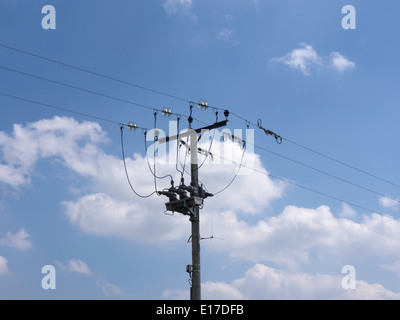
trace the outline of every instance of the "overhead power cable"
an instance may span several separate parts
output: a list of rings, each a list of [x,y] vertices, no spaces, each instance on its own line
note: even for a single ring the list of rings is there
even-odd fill
[[[185,101],[185,102],[194,103],[190,100],[186,99],[173,95],[157,90],[146,87],[130,82],[126,81],[110,76],[83,68],[79,67],[63,62],[36,54],[23,50],[19,49],[0,43],[0,47],[2,47],[17,52],[37,58],[50,62],[67,67],[83,72],[100,77],[117,82],[137,88],[143,90],[147,91],[168,97],[178,100]]]
[[[264,147],[258,146],[259,145],[249,143],[249,145],[253,145],[256,148],[274,155],[276,156],[297,164],[314,171],[327,176],[348,184],[358,188],[369,192],[374,194],[391,200],[400,203],[400,200],[381,193],[372,189],[363,186],[346,179],[339,177],[335,175],[309,165],[299,161],[283,155],[268,149]]]
[[[130,82],[126,81],[100,73],[76,66],[63,62],[36,54],[23,50],[0,43],[0,47],[4,48],[40,59],[80,71],[110,80],[128,85],[144,90],[178,100],[187,102],[191,104],[195,104],[192,100],[184,98],[164,92],[146,87]],[[387,179],[383,178],[340,160],[309,147],[306,146],[290,139],[279,135],[277,138],[284,140],[290,143],[327,159],[369,176],[393,186],[400,188],[400,185]],[[244,121],[249,125],[250,124],[256,128],[260,128],[260,126],[238,114],[234,112],[230,111],[232,115]],[[217,110],[223,110],[225,109],[209,106]],[[4,67],[3,69],[13,70]]]
[[[91,118],[97,120],[114,124],[127,126],[127,124],[122,123],[124,122],[119,122],[112,120],[93,115],[72,110],[67,108],[61,107],[60,107],[46,103],[44,103],[21,97],[12,95],[2,92],[0,92],[0,95],[11,98],[13,99],[31,103],[34,104],[43,106],[49,108],[62,111],[73,114],[85,117]],[[140,129],[146,129],[141,127],[136,127]]]
[[[256,172],[260,173],[269,177],[295,186],[303,189],[323,196],[339,202],[344,203],[357,208],[364,210],[368,212],[377,214],[390,219],[400,222],[400,219],[398,219],[389,215],[375,211],[371,209],[365,207],[339,198],[317,190],[310,188],[292,181],[271,174],[265,171],[260,170],[252,167],[246,166],[245,164],[241,164],[242,167],[250,169]],[[226,158],[218,155],[214,155],[222,160],[223,160],[231,162],[240,165],[240,163],[230,159],[226,159]]]
[[[54,84],[59,85],[83,92],[91,94],[110,99],[116,101],[128,104],[149,110],[153,111],[156,110],[162,112],[162,109],[153,107],[128,100],[112,96],[91,90],[76,86],[39,76],[29,73],[18,70],[0,65],[0,69],[7,70],[7,71],[30,77],[36,79]],[[174,115],[188,118],[190,117],[187,115],[175,113],[171,111],[170,115]],[[194,118],[192,119],[200,123],[205,124],[204,122],[198,119]]]
[[[356,187],[377,195],[391,200],[400,203],[400,200],[394,198],[371,189],[360,185],[345,179],[316,168],[301,162],[275,152],[263,147],[254,144],[254,147],[282,158],[312,170],[330,177]],[[15,96],[0,92],[0,96],[1,95],[15,99],[21,100],[27,102],[32,103],[50,108],[55,109],[74,114],[86,117],[115,124],[120,124],[122,123],[89,114],[71,110],[66,108],[56,106],[20,97]],[[163,179],[169,176],[159,177],[155,176],[155,178]],[[137,127],[140,129],[144,129],[145,128]],[[251,145],[251,143],[248,144]]]

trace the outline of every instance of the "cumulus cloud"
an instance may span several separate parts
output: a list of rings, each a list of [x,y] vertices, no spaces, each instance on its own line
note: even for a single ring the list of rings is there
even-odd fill
[[[310,75],[311,69],[312,67],[317,66],[322,64],[322,60],[315,50],[311,45],[301,44],[301,48],[295,49],[291,52],[282,57],[274,58],[269,61],[285,64],[289,66],[293,69],[299,69],[302,73],[306,75]]]
[[[284,195],[285,185],[270,178],[259,156],[248,150],[243,152],[239,143],[230,141],[222,142],[217,139],[210,148],[213,157],[200,156],[202,182],[209,192],[214,193],[226,187],[238,172],[238,164],[243,158],[247,166],[262,171],[265,175],[243,167],[229,189],[217,197],[207,198],[201,220],[202,227],[209,225],[213,216],[214,235],[227,240],[211,242],[213,250],[221,250],[234,257],[251,261],[255,263],[270,262],[294,273],[301,268],[320,262],[321,257],[340,263],[349,259],[360,263],[365,259],[374,259],[388,270],[395,268],[387,262],[400,259],[400,224],[378,214],[360,217],[358,222],[352,220],[358,214],[346,204],[336,216],[329,207],[307,208],[287,206],[279,214],[271,210],[271,203]],[[63,202],[63,209],[69,222],[84,233],[97,236],[116,236],[142,243],[156,243],[186,239],[190,231],[187,217],[177,213],[172,217],[163,214],[167,198],[154,195],[152,199],[141,199],[134,195],[127,184],[122,160],[118,157],[105,152],[103,146],[108,137],[97,123],[81,122],[65,117],[55,117],[24,125],[15,125],[12,134],[0,133],[0,149],[2,153],[2,164],[16,171],[22,182],[10,182],[0,174],[0,181],[14,188],[19,188],[29,183],[38,161],[48,158],[55,159],[78,176],[85,192],[74,199]],[[131,181],[139,193],[148,194],[154,191],[153,177],[149,172],[146,157],[139,154],[126,154],[126,163]],[[203,285],[212,297],[222,295],[233,299],[253,296],[239,286],[233,287],[233,283],[207,282]],[[9,233],[1,239],[3,245],[12,245],[21,249],[29,247],[29,235],[23,229],[15,234]],[[78,259],[71,259],[66,266],[69,270],[86,274],[93,273],[85,263]],[[176,171],[175,164],[161,161],[156,165],[160,175]],[[119,293],[118,289],[101,280],[98,285],[106,294]],[[360,282],[360,287],[365,286],[369,291],[390,295],[381,287]],[[158,188],[169,187],[169,179],[159,182]],[[176,159],[176,145],[166,154]],[[183,145],[178,153],[181,161],[186,157]],[[209,143],[205,142],[199,146],[208,151]],[[180,175],[176,172],[174,179],[179,182]],[[8,266],[3,259],[3,271]],[[171,297],[177,292],[165,292]],[[22,150],[26,150],[26,157],[21,156]],[[318,280],[315,275],[311,275],[312,280]],[[329,282],[330,277],[322,278]],[[234,162],[223,160],[231,158]]]
[[[337,52],[333,52],[330,54],[330,58],[333,66],[338,72],[343,72],[354,69],[355,67],[355,63],[349,60],[348,58],[341,54]]]
[[[379,202],[382,208],[388,209],[392,209],[394,210],[398,208],[399,202],[387,197],[379,197]]]
[[[7,259],[1,256],[0,257],[0,275],[3,275],[9,272],[8,269],[7,265],[8,261]]]
[[[139,198],[133,195],[125,181],[125,175],[121,161],[112,157],[105,158],[100,154],[95,158],[103,160],[95,177],[97,186],[101,186],[102,192],[94,193],[81,197],[76,201],[69,201],[63,203],[67,217],[75,225],[88,234],[107,235],[116,235],[137,241],[149,243],[156,241],[168,241],[181,239],[187,235],[187,218],[179,214],[172,217],[163,214],[167,198],[154,196],[152,200]],[[217,200],[212,198],[207,199],[207,206],[215,211],[223,208],[235,210],[248,214],[260,213],[262,209],[268,207],[271,201],[282,196],[284,184],[274,181],[265,176],[261,180],[257,172],[249,172],[237,176],[227,192]],[[199,162],[204,164],[201,169],[202,182],[206,186],[214,186],[209,192],[219,192],[227,186],[238,171],[238,163],[240,163],[243,152],[237,144],[227,142],[223,155],[229,154],[229,159],[235,160],[235,164],[222,162],[208,164],[201,157]],[[147,194],[154,190],[153,179],[149,176],[146,159],[136,154],[135,158],[126,158],[127,168],[135,168],[134,172],[130,170],[129,174],[135,185],[140,187],[142,193]],[[175,172],[175,164],[157,165],[161,173]],[[258,156],[254,156],[247,164],[251,163],[256,169],[265,171]],[[221,154],[221,149],[218,142],[214,142],[211,150],[214,155],[215,162]],[[114,172],[112,176],[105,174],[106,170]],[[157,233],[157,239],[153,236]]]
[[[356,280],[356,289],[352,290],[346,290],[342,288],[342,275],[318,274],[312,274],[301,272],[289,272],[274,268],[258,263],[248,270],[243,277],[235,280],[230,283],[220,282],[205,282],[202,286],[202,295],[204,299],[232,300],[239,299],[264,300],[262,299],[275,300],[279,299],[290,300],[319,300],[346,299],[353,300],[400,299],[400,293],[395,292],[385,289],[381,284],[371,284],[362,280]],[[167,299],[187,299],[189,292],[182,290],[166,290],[162,296]]]
[[[357,216],[357,212],[349,205],[347,203],[343,203],[342,206],[342,211],[338,214],[342,217],[347,218],[355,218]]]
[[[337,72],[343,73],[343,72],[351,70],[355,68],[355,63],[351,61],[346,57],[338,52],[331,52],[328,57],[324,57],[320,56],[314,48],[310,45],[304,43],[300,43],[300,48],[297,48],[292,51],[284,56],[271,59],[270,62],[275,63],[281,63],[287,65],[291,68],[296,70],[300,70],[305,76],[310,76],[313,70],[327,70],[331,68]]]
[[[15,125],[12,134],[0,133],[0,148],[4,165],[15,171],[15,176],[22,178],[12,181],[0,174],[0,181],[14,188],[19,188],[29,183],[35,171],[35,166],[40,160],[48,158],[54,159],[79,176],[87,183],[85,194],[75,200],[63,202],[65,213],[71,223],[86,233],[94,235],[115,235],[137,241],[148,243],[161,240],[166,241],[177,240],[187,236],[187,217],[178,214],[173,217],[164,215],[166,198],[155,195],[150,199],[139,199],[130,189],[127,182],[121,158],[104,152],[103,144],[107,137],[98,124],[90,122],[81,122],[65,117],[54,117],[25,125]],[[274,181],[264,174],[260,180],[260,173],[251,171],[251,168],[267,173],[258,155],[253,154],[251,150],[242,150],[240,144],[229,140],[225,142],[215,139],[210,150],[214,156],[206,158],[200,155],[199,162],[203,164],[200,170],[201,180],[205,187],[211,186],[208,191],[213,193],[224,189],[231,181],[234,176],[238,174],[234,182],[218,201],[214,199],[207,199],[207,204],[215,210],[233,210],[248,214],[261,213],[273,200],[281,197],[285,188],[284,184]],[[137,154],[126,155],[126,161],[129,177],[137,192],[144,194],[149,194],[154,191],[153,177],[149,171],[147,157]],[[162,157],[157,165],[157,173],[161,176],[175,171],[175,181],[180,181],[179,175],[175,169],[175,162],[164,161]],[[176,147],[171,146],[171,153],[166,152],[166,159],[176,160]],[[159,182],[158,188],[170,187],[168,179]],[[180,160],[184,161],[186,149],[181,145],[180,152]],[[199,145],[208,151],[210,145],[208,140]],[[242,161],[247,166],[237,170]],[[18,237],[26,236],[22,230]]]
[[[12,232],[7,232],[6,236],[2,239],[0,239],[0,246],[6,246],[18,249],[23,250],[29,249],[32,245],[29,239],[30,239],[30,235],[26,232],[24,228],[23,227],[20,231],[15,234],[10,233]]]
[[[324,206],[314,209],[301,208],[293,206],[287,206],[281,214],[256,221],[251,224],[241,219],[236,213],[227,211],[214,216],[214,233],[228,241],[213,242],[213,249],[227,250],[232,257],[237,257],[255,262],[268,261],[292,269],[318,262],[319,255],[311,256],[311,252],[320,252],[322,256],[338,261],[351,258],[360,262],[373,256],[378,259],[400,257],[398,249],[400,245],[400,224],[389,218],[376,214],[369,216],[364,216],[361,222],[356,222],[349,219],[335,217],[331,212],[329,207]]]
[[[0,165],[0,182],[8,185],[16,189],[29,184],[31,178],[34,173],[34,167],[39,160],[44,158],[55,157],[59,158],[72,169],[83,175],[89,175],[93,173],[91,166],[86,163],[85,159],[93,155],[96,149],[93,147],[103,139],[105,139],[105,135],[97,123],[89,122],[78,123],[75,119],[64,117],[55,117],[52,119],[46,119],[27,124],[25,127],[19,124],[15,124],[11,136],[0,131],[0,154],[2,161]]]

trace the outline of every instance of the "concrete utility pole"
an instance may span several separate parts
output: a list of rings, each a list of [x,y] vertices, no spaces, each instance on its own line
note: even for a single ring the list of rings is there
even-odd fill
[[[192,279],[191,296],[191,300],[201,300],[201,284],[200,261],[200,216],[199,218],[200,210],[199,205],[195,205],[193,208],[193,214],[190,216],[192,236]],[[199,197],[199,190],[198,173],[197,134],[191,136],[191,180],[191,187],[193,188],[192,197]]]
[[[208,152],[198,148],[198,133],[203,133],[206,131],[226,126],[228,120],[217,122],[212,125],[198,129],[192,129],[191,125],[193,118],[189,116],[189,131],[185,133],[159,139],[159,143],[165,143],[174,140],[179,140],[184,137],[190,136],[191,172],[191,182],[190,186],[185,186],[182,181],[178,187],[171,186],[167,191],[161,191],[158,193],[168,197],[170,201],[165,204],[168,211],[177,212],[190,216],[191,228],[192,258],[192,264],[186,266],[186,270],[190,275],[192,282],[190,293],[190,300],[201,300],[201,283],[200,260],[200,206],[202,206],[205,198],[214,196],[212,194],[205,192],[199,184],[198,173],[198,152]],[[226,118],[228,118],[229,112],[225,111]],[[191,197],[186,196],[188,191]]]

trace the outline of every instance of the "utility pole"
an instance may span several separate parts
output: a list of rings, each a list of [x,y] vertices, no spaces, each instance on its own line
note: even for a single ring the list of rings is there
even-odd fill
[[[191,224],[192,256],[192,274],[191,272],[192,280],[192,285],[190,291],[190,300],[201,300],[201,292],[200,251],[200,209],[198,204],[193,207],[193,213],[190,217]],[[191,194],[192,197],[199,197],[198,167],[198,144],[197,133],[191,135],[190,141],[191,157],[191,187],[193,188],[193,192]],[[189,119],[189,130],[193,130],[191,128],[191,119]]]
[[[226,126],[228,121],[229,111],[226,110],[224,114],[227,120],[217,122],[212,125],[197,129],[192,129],[191,126],[193,119],[190,115],[188,119],[189,123],[189,131],[180,135],[178,131],[176,136],[167,137],[159,139],[159,143],[165,143],[174,140],[178,140],[177,143],[184,137],[190,136],[191,172],[191,182],[190,186],[185,186],[183,180],[178,187],[171,186],[167,191],[159,191],[159,193],[168,197],[170,201],[165,204],[167,211],[178,212],[188,216],[191,223],[192,264],[186,266],[186,270],[191,276],[190,300],[201,300],[201,283],[200,260],[200,206],[202,206],[205,198],[214,196],[206,191],[199,185],[198,170],[198,152],[208,153],[209,152],[198,147],[198,133],[202,134],[206,131]],[[191,193],[189,198],[187,192]]]

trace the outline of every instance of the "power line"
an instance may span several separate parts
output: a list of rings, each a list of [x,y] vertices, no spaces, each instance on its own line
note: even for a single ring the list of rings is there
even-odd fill
[[[266,130],[260,126],[260,119],[258,124],[252,122],[238,114],[234,112],[230,111],[230,114],[243,121],[248,125],[252,125],[254,127],[259,129],[263,129],[267,134],[271,135],[271,134],[275,135],[275,138],[280,138],[282,141],[286,141],[292,144],[311,152],[330,160],[352,169],[359,172],[391,185],[400,188],[400,185],[366,171],[358,168],[343,161],[337,159],[331,156],[325,154],[321,152],[294,141],[286,137],[280,136],[269,130]],[[221,108],[213,107],[214,109],[225,110]],[[391,200],[400,201],[395,199]]]
[[[104,74],[79,67],[63,62],[36,54],[23,50],[19,49],[0,43],[0,47],[1,47],[21,53],[50,62],[67,67],[83,72],[100,77],[117,82],[124,84],[154,93],[175,99],[191,103],[195,103],[190,100],[186,99],[173,95],[157,90],[145,87],[137,84],[112,77]]]
[[[292,162],[307,168],[325,175],[348,184],[356,187],[385,198],[398,202],[400,202],[400,200],[394,198],[383,194],[369,188],[364,187],[360,185],[345,179],[339,177],[329,173],[306,164],[275,152],[263,147],[254,144],[254,148],[255,147],[261,150],[265,151]],[[69,109],[48,104],[36,101],[7,94],[0,92],[0,95],[27,102],[36,104],[74,114],[91,118],[98,120],[120,125],[122,122],[118,122],[85,113],[74,111]],[[163,179],[169,176],[170,178],[170,174],[164,177],[158,177],[152,172],[153,175],[155,175],[154,178]],[[236,179],[234,177],[231,183]],[[253,145],[250,142],[249,145]],[[155,109],[148,107],[153,110]]]
[[[33,104],[40,105],[45,107],[62,111],[69,113],[94,119],[101,121],[119,125],[129,126],[128,125],[123,123],[124,122],[119,122],[112,120],[96,116],[89,114],[76,111],[62,107],[60,107],[53,105],[36,101],[29,99],[0,92],[0,95],[18,100],[28,102]],[[136,127],[140,129],[146,129],[141,127]]]
[[[266,148],[253,144],[254,147],[269,153],[297,164],[307,168],[335,179],[356,187],[360,189],[364,190],[379,196],[387,198],[393,201],[398,202],[400,203],[400,200],[381,193],[372,189],[365,187],[335,175],[314,167],[306,164],[278,153],[270,150]],[[252,145],[250,142],[249,145]]]
[[[389,184],[396,187],[400,188],[400,185],[385,179],[349,164],[345,162],[325,154],[321,152],[306,146],[292,140],[286,137],[280,136],[269,130],[267,130],[260,126],[260,123],[256,124],[232,112],[231,114],[251,125],[257,128],[264,130],[266,134],[270,135],[274,135],[277,140],[280,139],[281,142],[286,141],[292,144],[323,157],[330,160],[352,169],[381,181]]]
[[[320,191],[310,188],[289,180],[276,176],[264,171],[251,167],[244,165],[246,164],[241,164],[242,167],[244,167],[265,175],[275,179],[295,186],[306,190],[323,196],[339,202],[347,204],[351,206],[356,207],[363,210],[380,215],[384,217],[392,219],[400,222],[400,219],[398,219],[389,215],[378,212],[362,206],[339,198]],[[240,165],[240,163],[230,159],[227,159],[221,156],[215,155],[217,157],[223,160],[231,162]]]
[[[0,69],[7,70],[7,71],[30,77],[36,79],[54,84],[59,85],[73,89],[78,90],[82,92],[88,93],[120,102],[128,104],[146,109],[152,111],[156,110],[162,112],[163,110],[161,109],[142,104],[132,101],[112,96],[91,90],[76,86],[39,76],[29,73],[18,70],[0,65]],[[182,117],[189,118],[189,116],[182,114],[175,113],[171,111],[170,115],[174,115]],[[194,118],[192,119],[200,123],[205,124],[204,122],[198,119]]]
[[[36,54],[0,43],[0,47],[1,47],[21,53],[47,61],[71,68],[80,71],[100,77],[135,87],[144,90],[178,100],[187,102],[191,104],[196,104],[191,100],[173,95],[157,90],[142,86],[113,77],[86,69]],[[359,172],[396,187],[400,188],[400,185],[356,167],[333,157],[294,141],[286,137],[278,136],[279,138],[304,149],[349,168]],[[92,92],[88,90],[64,84],[18,71],[5,67],[1,67],[4,69],[15,72],[38,78],[39,79],[68,86],[80,90],[104,96],[110,98],[151,109],[153,108],[127,101],[123,101],[123,99],[116,98],[101,94]],[[237,113],[230,111],[232,115],[246,122],[247,125],[251,125],[257,128],[261,129],[259,124],[255,124]],[[217,110],[223,110],[225,109],[209,106]],[[200,121],[201,123],[205,123]]]
[[[335,162],[352,169],[359,172],[367,175],[381,181],[389,184],[396,187],[400,188],[400,185],[383,178],[351,165],[327,155],[294,141],[287,138],[282,138],[285,140],[297,146],[302,148],[319,155],[330,160]]]

